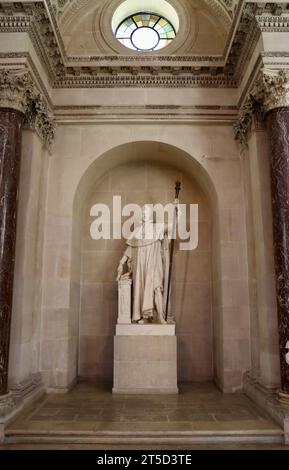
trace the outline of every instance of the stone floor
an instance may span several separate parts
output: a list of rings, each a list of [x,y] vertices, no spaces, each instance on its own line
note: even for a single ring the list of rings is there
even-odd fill
[[[180,384],[180,395],[152,395],[132,396],[111,395],[111,387],[84,382],[78,384],[69,394],[56,394],[48,395],[26,410],[7,429],[8,442],[13,443],[13,437],[19,433],[28,433],[75,432],[83,433],[102,432],[180,432],[193,431],[214,433],[215,432],[265,432],[280,435],[281,430],[266,414],[241,393],[226,395],[220,392],[212,383],[194,384]],[[61,443],[60,448],[86,448],[86,444]],[[17,442],[13,448],[31,448],[28,443],[21,443]],[[125,448],[131,449],[146,448],[141,445],[131,445],[127,444]],[[43,441],[41,448],[51,448],[51,444]],[[95,443],[92,448],[101,450],[102,444]],[[168,449],[169,445],[158,445],[156,449]],[[202,446],[186,445],[185,448],[202,448]],[[112,444],[108,448],[113,449],[124,448]],[[269,444],[264,448],[278,448],[278,446]],[[221,448],[211,444],[205,448]],[[54,448],[59,448],[54,442]],[[230,448],[237,448],[234,444]],[[179,442],[179,448],[183,448]]]

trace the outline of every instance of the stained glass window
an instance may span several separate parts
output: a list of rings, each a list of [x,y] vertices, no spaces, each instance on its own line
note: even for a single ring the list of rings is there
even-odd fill
[[[125,19],[118,27],[115,33],[116,38],[125,46],[136,51],[154,51],[162,48],[169,44],[176,36],[176,32],[172,24],[166,19],[156,14],[141,12],[142,13],[137,13]]]

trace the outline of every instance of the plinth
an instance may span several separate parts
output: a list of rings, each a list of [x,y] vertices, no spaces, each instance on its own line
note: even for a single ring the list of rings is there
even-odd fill
[[[118,324],[116,327],[116,334],[114,338],[114,374],[113,393],[124,394],[178,394],[177,379],[177,344],[175,332],[175,325],[171,324],[162,325],[160,324],[147,324],[143,325],[135,324]]]

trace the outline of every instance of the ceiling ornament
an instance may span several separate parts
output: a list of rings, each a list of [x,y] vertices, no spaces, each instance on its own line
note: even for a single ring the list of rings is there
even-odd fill
[[[232,19],[234,15],[233,8],[233,3],[237,4],[238,0],[235,1],[231,0],[226,0],[222,1],[216,0],[203,0],[205,4],[209,7],[211,11],[213,11],[216,16],[220,18],[227,30],[230,29],[232,23]]]
[[[263,29],[273,31],[288,30],[288,4],[248,3],[244,2],[234,3],[235,13],[226,51],[223,55],[207,56],[142,54],[85,56],[67,56],[65,51],[54,10],[56,3],[51,0],[46,0],[45,4],[41,1],[27,3],[23,2],[12,3],[0,2],[0,32],[25,32],[29,35],[38,56],[48,76],[51,86],[56,88],[107,87],[214,87],[237,87],[247,66],[250,55]],[[13,53],[1,53],[1,59],[13,60]],[[27,51],[23,51],[22,55],[28,63],[34,62]],[[68,7],[65,2],[57,2],[58,8],[63,8],[63,13]],[[74,8],[83,6],[85,0],[73,2]],[[16,52],[14,57],[21,58],[21,52]]]
[[[72,20],[75,15],[78,15],[80,10],[87,6],[90,2],[90,0],[47,0],[46,3],[51,3],[58,20],[60,26],[65,26]],[[203,0],[204,2],[215,15],[218,15],[224,25],[228,30],[230,28],[234,14],[236,10],[236,7],[240,0]]]

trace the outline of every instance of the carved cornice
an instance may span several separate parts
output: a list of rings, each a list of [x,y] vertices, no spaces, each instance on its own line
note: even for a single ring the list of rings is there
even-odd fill
[[[278,71],[263,68],[258,75],[256,80],[252,88],[239,112],[239,116],[238,121],[234,124],[235,137],[243,147],[247,145],[248,139],[250,135],[254,115],[260,115],[261,119],[265,119],[265,116],[270,110],[281,107],[289,107],[289,73],[283,70]]]
[[[221,88],[236,88],[236,81],[224,75],[209,76],[211,75],[196,75],[192,73],[180,74],[181,75],[167,73],[167,74],[160,73],[155,75],[147,73],[146,75],[142,74],[138,75],[128,75],[124,76],[120,74],[103,74],[94,76],[92,75],[67,76],[60,80],[55,86],[55,88],[92,88],[99,87],[103,88],[118,87],[165,87],[170,88],[187,87],[196,88],[194,87]]]
[[[0,108],[2,107],[14,109],[19,111],[25,115],[26,123],[28,126],[36,131],[46,145],[50,148],[54,139],[55,129],[55,124],[52,112],[49,109],[43,97],[37,89],[28,71],[24,69],[0,69]]]
[[[258,23],[259,27],[262,32],[287,32],[289,27],[289,16],[256,16],[256,19]]]
[[[233,23],[224,55],[206,56],[176,55],[163,55],[135,54],[129,55],[67,56],[63,44],[59,28],[59,19],[56,15],[56,11],[62,11],[64,15],[70,10],[70,2],[54,1],[52,6],[51,0],[46,2],[47,10],[42,2],[25,3],[20,2],[9,3],[9,10],[5,6],[5,2],[0,2],[0,32],[27,32],[47,74],[52,87],[60,88],[85,87],[175,87],[181,86],[190,87],[220,87],[236,87],[240,81],[247,66],[248,61],[262,31],[278,31],[288,30],[288,4],[241,2],[233,0],[220,0],[226,6],[228,12],[232,12]],[[82,4],[82,0],[74,3],[74,7],[79,8]]]

